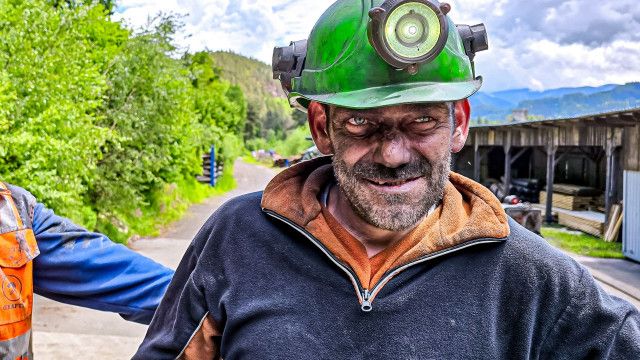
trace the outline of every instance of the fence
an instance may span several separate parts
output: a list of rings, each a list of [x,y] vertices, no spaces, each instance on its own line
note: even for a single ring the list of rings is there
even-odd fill
[[[224,165],[221,159],[216,159],[215,147],[212,146],[209,153],[202,156],[203,164],[203,174],[197,177],[198,182],[207,183],[211,186],[215,186],[217,181],[222,174],[223,173]]]

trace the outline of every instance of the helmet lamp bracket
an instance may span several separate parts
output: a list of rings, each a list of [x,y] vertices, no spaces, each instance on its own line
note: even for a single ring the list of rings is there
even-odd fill
[[[304,64],[306,59],[307,49],[307,40],[292,41],[289,46],[283,47],[278,47],[274,48],[272,62],[273,78],[279,80],[287,93],[292,90],[292,79],[296,77],[300,77],[304,68]]]
[[[464,45],[464,50],[471,61],[475,58],[477,52],[487,50],[489,49],[489,41],[487,37],[487,30],[484,24],[471,25],[473,26],[465,25],[456,25],[461,38]]]

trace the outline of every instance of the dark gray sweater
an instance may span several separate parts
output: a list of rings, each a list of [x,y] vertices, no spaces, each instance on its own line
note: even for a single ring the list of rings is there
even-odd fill
[[[640,359],[640,316],[633,306],[604,292],[582,266],[547,244],[544,240],[511,221],[511,236],[491,243],[470,243],[407,269],[389,281],[374,300],[370,313],[362,311],[352,283],[345,273],[299,229],[260,210],[261,192],[235,198],[218,210],[199,232],[183,259],[140,348],[134,359],[172,359],[184,356],[184,349],[195,342],[197,358],[213,358],[218,351],[224,360],[245,359]],[[205,319],[211,319],[215,326],[215,335],[208,331],[203,335],[213,341],[214,349],[200,346]]]

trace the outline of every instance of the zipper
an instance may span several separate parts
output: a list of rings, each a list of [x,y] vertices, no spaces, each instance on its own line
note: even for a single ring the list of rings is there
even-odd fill
[[[362,304],[368,301],[368,290],[362,286],[357,276],[351,268],[345,265],[330,252],[322,243],[306,230],[288,219],[272,211],[263,209],[266,214],[285,223],[299,232],[303,235],[315,245],[337,266],[347,274],[355,287],[359,302]]]
[[[467,248],[483,244],[487,244],[504,242],[506,238],[502,239],[488,238],[475,240],[454,246],[444,250],[427,255],[391,270],[380,280],[376,284],[372,290],[366,289],[362,286],[357,276],[351,268],[345,265],[330,252],[318,239],[303,228],[284,217],[270,210],[262,209],[266,214],[285,223],[299,232],[303,235],[321,250],[331,261],[348,275],[354,286],[363,312],[369,312],[373,310],[372,303],[375,297],[389,280],[401,272],[411,267]]]
[[[389,280],[401,272],[411,267],[437,258],[471,247],[484,244],[500,243],[505,241],[507,239],[496,239],[487,238],[483,239],[479,239],[463,243],[422,257],[389,271],[384,277],[380,279],[369,293],[367,290],[369,310],[371,312],[371,303],[375,297]],[[363,307],[362,311],[366,311]]]

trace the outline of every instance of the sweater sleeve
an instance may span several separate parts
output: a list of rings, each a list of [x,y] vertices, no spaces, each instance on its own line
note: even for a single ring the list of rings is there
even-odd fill
[[[161,303],[143,341],[133,359],[137,360],[146,359],[160,360],[165,359],[219,359],[219,342],[220,334],[214,321],[208,310],[201,283],[197,278],[200,265],[199,258],[201,252],[195,244],[206,241],[206,224],[187,250]]]
[[[91,232],[74,224],[68,219],[58,216],[41,204],[36,204],[33,213],[33,230],[41,254],[34,259],[34,292],[57,301],[104,311],[116,312],[128,320],[146,324],[150,322],[159,303],[173,275],[173,271],[121,245],[115,243],[102,234]]]
[[[634,306],[623,300],[609,295],[599,287],[587,270],[583,270],[580,281],[577,285],[571,300],[547,337],[541,348],[541,359],[640,359],[640,314]]]

